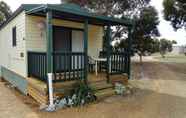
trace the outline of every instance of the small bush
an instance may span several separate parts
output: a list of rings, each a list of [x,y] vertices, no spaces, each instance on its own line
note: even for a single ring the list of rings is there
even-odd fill
[[[78,106],[90,103],[95,101],[96,99],[96,97],[93,90],[85,83],[82,81],[77,82],[74,86],[75,89],[72,91],[72,96],[73,104],[74,106]]]

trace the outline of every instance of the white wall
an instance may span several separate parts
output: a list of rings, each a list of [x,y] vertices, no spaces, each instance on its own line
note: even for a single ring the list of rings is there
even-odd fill
[[[44,17],[34,16],[27,15],[26,18],[26,47],[27,51],[42,51],[40,52],[46,51],[46,36],[43,34],[45,34],[44,31],[42,36],[41,34],[42,32],[43,31],[39,29],[37,25],[40,22],[45,22],[45,18]],[[88,44],[88,55],[94,57],[98,57],[99,53],[99,49],[100,51],[102,48],[103,28],[102,26],[90,25],[89,24],[89,28],[88,37],[89,37]],[[83,25],[84,24],[70,21],[55,19],[54,18],[53,23],[56,26],[61,26],[77,28],[83,29]],[[77,32],[75,32],[73,38],[76,40],[74,41],[72,41],[78,43],[76,41],[79,40],[77,37],[82,37],[82,35],[81,34],[77,34]],[[79,47],[74,47],[73,50],[74,50]]]
[[[6,68],[11,70],[24,77],[28,76],[27,75],[27,56],[26,58],[27,51],[46,51],[46,39],[45,32],[40,30],[37,25],[39,24],[37,23],[41,21],[45,21],[45,17],[29,16],[24,14],[26,13],[23,12],[20,14],[5,26],[4,28],[0,30],[0,66],[6,67]],[[102,46],[103,28],[104,27],[92,25],[89,25],[89,31],[88,38],[89,36],[88,45],[88,55],[93,57],[97,57],[99,53],[98,53],[100,49],[101,50]],[[83,24],[69,21],[55,19],[53,22],[54,25],[59,26],[72,27],[79,28],[83,29]],[[17,46],[15,47],[12,46],[12,29],[15,25],[17,29]],[[80,47],[81,48],[84,46],[79,42],[80,40],[83,35],[76,32],[73,37],[75,39],[74,44],[75,45],[75,43],[79,43],[81,45],[78,47],[73,45],[73,50],[75,50]],[[22,52],[25,56],[23,57],[19,56]],[[77,50],[81,52],[81,49]]]
[[[25,52],[26,54],[25,41],[25,13],[23,12],[20,14],[10,22],[4,27],[0,30],[0,65],[15,72],[20,75],[25,77],[26,75],[26,69],[27,71],[25,64],[26,66],[26,59]],[[12,28],[15,27],[16,25],[17,35],[17,46],[15,47],[12,46]],[[21,57],[20,54],[23,53],[24,55],[24,57]]]

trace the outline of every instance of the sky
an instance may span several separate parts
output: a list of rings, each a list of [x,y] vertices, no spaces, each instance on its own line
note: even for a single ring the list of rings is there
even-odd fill
[[[178,44],[176,45],[186,45],[186,31],[183,29],[179,30],[176,32],[175,32],[170,24],[170,22],[165,21],[163,18],[163,14],[162,12],[163,8],[162,4],[163,0],[152,0],[151,3],[152,6],[156,6],[154,7],[158,10],[160,19],[160,23],[158,27],[160,31],[161,35],[160,39],[161,38],[165,38],[171,40],[176,40]],[[22,4],[31,4],[48,3],[60,3],[60,0],[2,0],[4,1],[11,7],[12,11],[14,11]]]

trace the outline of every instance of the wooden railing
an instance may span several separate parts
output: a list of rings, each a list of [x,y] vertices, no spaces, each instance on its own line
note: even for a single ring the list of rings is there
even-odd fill
[[[53,55],[54,63],[53,63],[55,79],[56,83],[58,81],[69,81],[73,80],[84,79],[85,77],[85,68],[84,64],[85,65],[84,61],[85,57],[85,53],[81,52],[55,52]]]
[[[45,81],[47,76],[47,64],[46,53],[44,52],[28,52],[28,76],[31,77],[35,77],[41,79],[39,80]]]
[[[106,64],[109,73],[107,74],[118,74],[127,73],[129,68],[128,67],[128,56],[127,51],[126,53],[123,49],[122,51],[111,51],[109,54],[109,60],[107,60],[107,66]],[[103,58],[107,58],[107,52],[103,51],[100,52],[100,57]]]
[[[52,56],[53,56],[53,62],[54,82],[65,81],[77,80],[86,78],[85,61],[85,53],[83,52],[54,52]],[[35,77],[43,81],[46,81],[47,79],[47,62],[46,53],[44,52],[28,52],[28,75],[31,77]],[[127,73],[129,68],[128,67],[128,58],[127,53],[121,52],[110,52],[109,60],[107,62],[108,65],[105,66],[107,70],[108,74],[118,74]]]
[[[128,61],[127,54],[123,52],[111,52],[110,55],[110,61],[109,59],[110,63],[109,61],[110,66],[110,70],[109,70],[111,74],[118,74],[127,73],[128,65]]]
[[[85,65],[84,61],[85,57],[85,53],[81,52],[54,52],[53,55],[53,62],[54,82],[64,81],[68,81],[80,79],[84,79],[85,77]],[[43,81],[46,81],[47,79],[47,64],[46,53],[40,52],[28,52],[28,75],[31,77],[35,77]]]

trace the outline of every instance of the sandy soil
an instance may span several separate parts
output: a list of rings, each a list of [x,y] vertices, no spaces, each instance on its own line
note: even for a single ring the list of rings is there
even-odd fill
[[[129,118],[186,118],[186,64],[164,63],[148,61],[148,59],[144,63],[142,68],[138,62],[133,63],[133,75],[132,73],[134,79],[130,81],[130,84],[135,87],[133,94],[126,96],[114,96],[106,99],[97,103],[92,104],[84,107],[63,109],[53,113],[50,113],[39,111],[38,107],[34,101],[30,98],[24,96],[17,92],[13,89],[7,87],[1,81],[0,86],[0,118],[124,118],[122,117]]]

